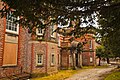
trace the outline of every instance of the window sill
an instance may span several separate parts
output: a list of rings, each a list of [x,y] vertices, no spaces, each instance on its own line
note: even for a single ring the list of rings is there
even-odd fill
[[[14,31],[8,30],[6,28],[6,33],[17,35],[20,33],[18,31]]]
[[[8,65],[2,65],[3,68],[10,67],[17,67],[17,65],[15,64],[10,64]]]
[[[51,64],[51,67],[54,67],[55,65],[56,64]]]
[[[39,67],[43,67],[43,64],[38,64],[35,66]]]

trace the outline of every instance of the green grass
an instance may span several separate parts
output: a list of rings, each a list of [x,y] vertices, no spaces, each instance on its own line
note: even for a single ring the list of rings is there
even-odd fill
[[[87,69],[98,68],[108,68],[110,66],[106,65],[103,65],[99,66],[83,66],[82,69]]]
[[[108,75],[104,80],[120,80],[120,70],[116,71]]]
[[[80,71],[83,71],[81,70],[62,70],[60,71],[56,74],[54,74],[52,75],[39,78],[34,78],[31,80],[62,80],[67,78]]]

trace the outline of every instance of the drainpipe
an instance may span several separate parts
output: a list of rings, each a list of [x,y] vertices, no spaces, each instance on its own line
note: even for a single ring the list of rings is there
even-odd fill
[[[48,57],[48,45],[46,41],[46,64],[45,71],[47,74],[47,67],[48,61],[47,63]]]
[[[3,64],[4,51],[5,42],[5,38],[6,26],[6,17],[4,17],[3,25],[4,23],[3,27],[4,25],[4,33],[2,37],[3,37],[3,38],[2,42],[3,40],[2,47],[3,48],[2,53],[3,53],[1,57],[3,58],[1,58],[1,62],[0,66],[4,65]]]
[[[48,66],[47,68],[48,60],[48,42],[47,44],[48,38],[48,26],[46,29],[46,37],[45,35],[46,39],[45,37],[46,47],[46,58],[45,71],[47,75],[48,69],[47,71]]]
[[[34,45],[32,41],[31,46],[31,70],[30,72],[32,75],[33,67],[34,55]],[[32,34],[32,40],[34,36]]]

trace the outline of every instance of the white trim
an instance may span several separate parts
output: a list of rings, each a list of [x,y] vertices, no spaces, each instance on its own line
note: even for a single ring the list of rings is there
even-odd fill
[[[36,29],[36,33],[38,36],[42,36],[44,31],[43,30],[42,28],[42,33],[39,33],[38,28]]]
[[[92,44],[92,40],[90,40],[89,50],[90,48],[91,50],[93,45]]]
[[[53,25],[50,26],[51,30],[51,37],[55,38],[53,37],[55,37],[55,33],[53,33],[53,32],[55,28],[55,26]]]
[[[90,63],[94,62],[93,61],[93,57],[90,57]]]
[[[39,65],[43,65],[43,54],[36,54],[36,65],[38,66]],[[38,55],[41,55],[41,63],[38,63]]]
[[[17,30],[15,31],[7,29],[7,24],[8,20],[6,23],[6,32],[18,35],[19,33],[19,24],[17,22],[16,25]],[[17,20],[19,20],[19,16],[18,15]],[[12,20],[11,23],[13,24]],[[6,20],[7,20],[7,19],[6,18]],[[11,25],[11,27],[12,27],[12,26]]]
[[[53,53],[51,53],[51,63],[52,66],[55,65],[55,54]],[[53,58],[52,56],[53,54],[54,56]]]

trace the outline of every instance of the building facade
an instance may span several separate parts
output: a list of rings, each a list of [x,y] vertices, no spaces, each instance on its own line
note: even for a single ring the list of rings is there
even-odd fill
[[[18,19],[19,19],[19,17],[15,17],[11,15],[13,13],[11,13],[6,16],[7,17],[0,18],[0,79],[3,78],[8,78],[12,79],[14,75],[14,77],[18,77],[17,75],[25,76],[22,74],[24,73],[28,74],[45,73],[50,74],[54,73],[58,71],[58,61],[59,55],[58,44],[57,40],[58,38],[56,33],[53,33],[53,30],[58,26],[54,24],[48,26],[46,29],[47,29],[44,35],[43,36],[44,30],[42,29],[36,29],[36,35],[32,35],[29,33],[27,28],[23,28],[20,24],[13,22]],[[2,2],[0,2],[0,10],[3,6],[2,5]],[[33,39],[34,37],[34,41]]]
[[[66,68],[64,69],[69,68],[87,66],[91,66],[89,65],[94,66],[96,64],[96,60],[95,57],[96,59],[95,46],[95,39],[94,39],[92,34],[85,34],[87,35],[84,35],[84,37],[82,37],[74,39],[71,43],[70,38],[72,37],[68,36],[62,36],[61,34],[60,38],[60,42],[61,48],[60,52],[61,58],[61,68]],[[81,45],[82,44],[83,44],[84,42],[84,45],[80,48],[83,50],[79,50]]]

